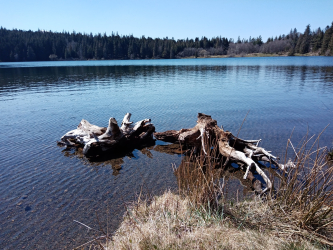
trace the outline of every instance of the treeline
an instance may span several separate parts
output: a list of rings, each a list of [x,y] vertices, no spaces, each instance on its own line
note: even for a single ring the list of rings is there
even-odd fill
[[[132,36],[119,36],[117,33],[110,36],[99,34],[98,35],[77,33],[74,30],[72,33],[66,32],[36,31],[8,30],[2,27],[0,29],[0,61],[33,61],[66,60],[109,59],[141,59],[162,58],[167,59],[171,58],[220,56],[225,55],[231,56],[238,55],[243,55],[251,53],[282,54],[295,55],[295,53],[303,54],[310,53],[315,53],[319,55],[333,55],[333,23],[322,31],[320,28],[311,31],[309,24],[303,33],[297,32],[297,29],[291,30],[289,34],[268,38],[267,42],[263,42],[261,36],[256,38],[242,39],[238,38],[237,41],[223,37],[217,37],[209,39],[205,37],[192,39],[185,39],[175,40],[167,37],[162,39],[158,38],[154,39],[143,36],[139,38]]]
[[[236,43],[230,43],[228,51],[228,55],[233,55],[254,53],[275,54],[286,54],[290,56],[297,54],[295,53],[301,54],[314,53],[318,55],[324,55],[326,56],[333,55],[333,22],[332,25],[326,27],[323,31],[319,28],[311,32],[310,25],[307,25],[304,33],[297,32],[297,29],[292,30],[286,35],[281,35],[278,37],[273,38],[273,37],[267,39],[266,43],[261,42],[256,39],[242,40],[238,39]]]

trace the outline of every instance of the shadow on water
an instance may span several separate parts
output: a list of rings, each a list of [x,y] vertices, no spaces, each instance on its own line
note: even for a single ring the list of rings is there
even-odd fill
[[[115,151],[108,151],[103,154],[97,155],[94,157],[86,158],[82,152],[82,147],[74,148],[70,148],[62,150],[63,155],[67,157],[76,157],[87,163],[98,173],[100,167],[111,166],[115,176],[121,174],[121,171],[125,162],[124,159],[128,158],[132,160],[138,160],[140,157],[138,153],[139,152],[149,158],[153,158],[153,151],[170,155],[177,155],[182,157],[181,163],[178,165],[180,166],[188,164],[195,164],[191,156],[191,148],[178,143],[168,143],[153,139],[148,139],[143,144],[125,148]],[[225,167],[222,160],[215,165],[215,169],[219,170],[220,179],[223,179],[225,196],[226,200],[234,200],[232,199],[242,200],[251,196],[254,194],[254,190],[253,183],[247,179],[243,180],[244,173],[238,165],[233,163],[228,163]],[[275,170],[266,164],[261,164],[261,167],[265,169],[265,171],[269,173],[268,175],[276,177]],[[264,182],[261,176],[254,171],[254,175],[257,180]],[[173,174],[179,179],[176,170]],[[178,185],[180,180],[178,180]]]
[[[135,159],[139,158],[136,152],[138,150],[144,155],[150,158],[154,157],[150,151],[154,148],[155,144],[155,139],[149,139],[138,145],[132,145],[125,147],[123,147],[117,150],[109,151],[104,152],[104,153],[87,158],[83,153],[83,147],[78,147],[66,148],[62,151],[65,157],[71,157],[79,157],[78,158],[88,162],[90,166],[92,166],[97,172],[99,167],[111,165],[113,170],[113,175],[118,175],[120,170],[121,170],[124,163],[124,158],[127,157],[131,159]],[[62,146],[57,145],[61,148]]]
[[[83,147],[71,147],[63,149],[62,152],[65,157],[76,157],[80,159],[84,162],[86,162],[96,170],[100,167],[111,165],[113,170],[113,175],[118,175],[124,163],[124,158],[129,158],[134,160],[140,158],[138,152],[146,156],[151,159],[153,158],[153,151],[158,152],[163,154],[176,155],[182,155],[189,151],[189,148],[183,145],[165,142],[153,139],[146,139],[143,143],[129,146],[118,149],[120,150],[106,151],[105,153],[97,155],[87,158],[83,153]],[[58,144],[58,147],[64,147]]]

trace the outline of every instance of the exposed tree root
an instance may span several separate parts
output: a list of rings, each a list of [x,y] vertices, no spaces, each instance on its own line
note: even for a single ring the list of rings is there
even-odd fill
[[[173,130],[157,133],[153,133],[156,139],[169,142],[178,142],[193,146],[195,150],[202,149],[205,154],[208,147],[211,147],[214,141],[218,145],[219,153],[226,158],[227,163],[228,161],[234,162],[244,169],[245,173],[243,178],[246,179],[248,178],[252,181],[256,181],[253,175],[250,171],[255,171],[262,177],[266,185],[262,190],[256,183],[256,191],[261,194],[272,189],[272,183],[265,173],[260,167],[259,161],[268,162],[284,171],[286,167],[292,167],[293,165],[290,161],[285,165],[277,163],[277,157],[273,155],[268,151],[263,148],[258,146],[261,140],[245,140],[238,138],[228,131],[225,131],[221,128],[217,126],[217,121],[212,119],[211,116],[199,113],[197,123],[195,127],[188,129],[182,129],[178,131]]]

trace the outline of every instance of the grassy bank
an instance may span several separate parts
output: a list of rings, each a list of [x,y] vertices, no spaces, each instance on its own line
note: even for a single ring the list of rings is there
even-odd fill
[[[209,206],[197,206],[192,203],[189,197],[174,194],[170,192],[166,192],[162,196],[154,198],[149,205],[146,201],[141,201],[135,206],[128,210],[120,227],[113,238],[112,241],[108,242],[107,249],[323,249],[324,245],[314,240],[315,244],[309,239],[305,239],[297,235],[293,236],[294,229],[292,225],[285,224],[285,218],[280,219],[276,212],[267,202],[263,202],[259,199],[251,201],[244,201],[233,205],[225,203],[220,211],[209,209]]]
[[[111,235],[104,235],[103,243],[95,241],[95,248],[110,249],[332,249],[333,242],[333,151],[318,147],[319,136],[313,144],[309,145],[307,137],[297,148],[292,147],[295,154],[294,166],[283,172],[273,171],[278,174],[273,178],[275,189],[261,196],[253,195],[252,199],[236,202],[224,199],[224,183],[220,181],[223,174],[223,168],[217,164],[216,152],[214,148],[206,155],[193,155],[187,156],[179,167],[174,168],[180,189],[177,194],[167,191],[161,196],[144,199],[140,198],[129,207],[118,230]],[[105,238],[109,239],[105,244]],[[286,160],[288,155],[286,149]]]

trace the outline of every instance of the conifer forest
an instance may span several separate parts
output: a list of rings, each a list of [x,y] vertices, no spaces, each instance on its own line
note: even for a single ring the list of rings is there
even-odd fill
[[[110,35],[102,34],[85,34],[73,32],[56,32],[41,30],[35,31],[11,30],[1,27],[0,30],[0,61],[4,62],[13,61],[35,61],[68,60],[135,59],[167,59],[193,57],[232,56],[256,53],[286,55],[291,56],[296,55],[309,54],[331,56],[333,55],[333,23],[324,29],[319,28],[312,30],[308,24],[303,33],[293,29],[289,32],[290,33],[268,38],[267,41],[263,41],[261,36],[257,37],[250,37],[247,39],[238,37],[237,42],[233,39],[219,36],[210,39],[206,37],[191,39],[180,39],[176,40],[172,38],[152,38],[143,36],[139,38],[129,35],[119,36],[117,32]]]

